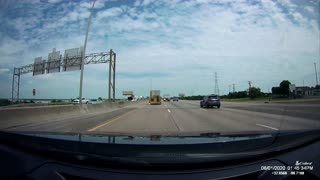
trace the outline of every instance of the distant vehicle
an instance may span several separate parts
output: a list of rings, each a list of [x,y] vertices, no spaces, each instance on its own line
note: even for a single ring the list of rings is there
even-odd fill
[[[89,102],[89,104],[101,104],[103,101],[95,99],[91,99]]]
[[[170,101],[170,95],[168,94],[164,94],[163,97],[163,101]]]
[[[163,101],[170,101],[170,97],[165,97],[164,96]]]
[[[82,104],[89,104],[89,100],[83,97],[82,100]],[[79,104],[80,102],[80,100],[79,99],[75,99],[73,102],[73,104]]]
[[[175,101],[179,101],[179,98],[177,97],[173,97],[173,99],[171,100]]]
[[[215,106],[218,108],[220,108],[221,105],[219,96],[217,95],[212,94],[212,95],[205,96],[203,99],[203,100],[200,101],[200,107],[207,107],[207,108]]]
[[[161,103],[160,90],[151,90],[150,93],[149,104],[152,105],[160,105]]]

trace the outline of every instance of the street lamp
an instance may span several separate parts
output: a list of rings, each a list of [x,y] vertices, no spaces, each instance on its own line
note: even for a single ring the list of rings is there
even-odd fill
[[[83,80],[84,64],[86,48],[88,35],[91,22],[92,12],[93,14],[93,9],[95,4],[95,0],[94,0],[92,6],[90,14],[88,21],[87,29],[84,43],[84,48],[82,54],[81,68],[80,79],[80,86],[79,99],[80,97],[79,102],[81,106],[82,104],[82,94]]]

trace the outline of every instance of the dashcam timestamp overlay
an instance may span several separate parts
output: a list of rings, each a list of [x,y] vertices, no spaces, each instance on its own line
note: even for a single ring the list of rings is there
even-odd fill
[[[294,165],[290,166],[291,165],[287,166],[261,166],[261,170],[268,171],[272,171],[271,173],[274,175],[304,175],[305,173],[305,171],[313,171],[314,169],[313,163],[311,162],[304,162],[296,161]]]

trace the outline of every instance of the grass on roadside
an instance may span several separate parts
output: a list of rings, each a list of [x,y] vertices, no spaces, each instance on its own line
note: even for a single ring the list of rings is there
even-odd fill
[[[261,97],[259,98],[252,99],[248,98],[243,98],[227,99],[221,99],[221,101],[230,102],[248,102],[263,101],[269,101],[269,98],[271,101],[271,98],[267,97]]]
[[[71,102],[49,102],[48,105],[62,105],[73,104]]]

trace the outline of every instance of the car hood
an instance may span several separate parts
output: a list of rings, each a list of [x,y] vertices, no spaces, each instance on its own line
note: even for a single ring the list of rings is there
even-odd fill
[[[156,145],[185,144],[192,144],[215,143],[232,142],[237,141],[258,140],[275,137],[277,133],[264,132],[254,133],[230,133],[226,134],[218,133],[205,132],[199,133],[179,134],[159,135],[156,134],[152,135],[142,135],[126,134],[128,135],[113,133],[106,134],[104,133],[100,134],[86,133],[77,133],[43,132],[15,132],[15,133],[28,136],[45,138],[52,139],[57,139],[71,141],[86,142],[101,143],[124,144],[145,144],[143,145],[151,144]]]
[[[100,134],[53,133],[11,132],[0,132],[0,142],[6,144],[20,148],[41,152],[46,152],[63,157],[67,155],[73,158],[82,157],[92,158],[99,157],[98,159],[110,158],[122,158],[155,164],[166,164],[170,163],[174,164],[195,163],[226,161],[238,159],[246,159],[281,151],[296,147],[319,138],[320,133],[318,129],[313,131],[287,131],[279,133],[224,134],[216,133],[202,133],[197,135],[187,136],[163,136],[159,135],[143,136]]]

